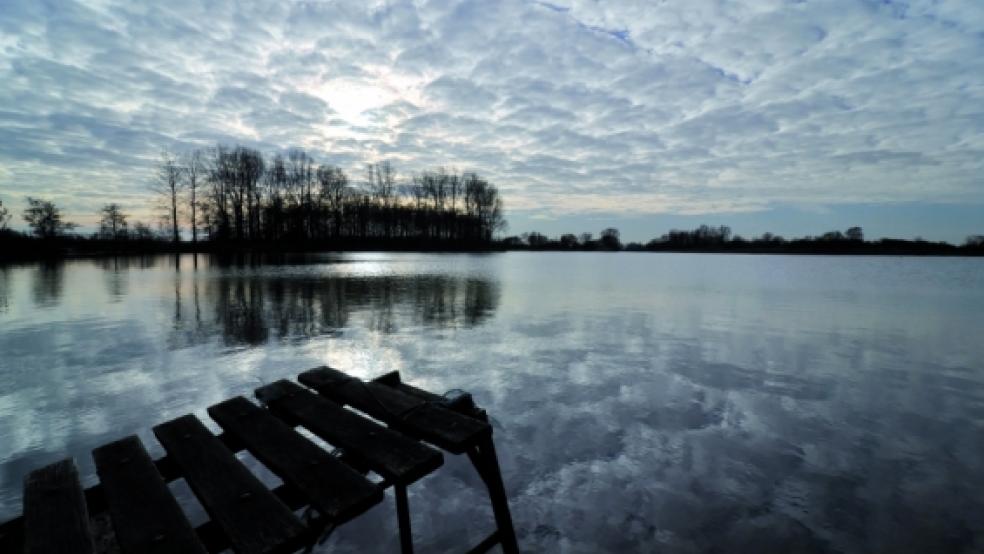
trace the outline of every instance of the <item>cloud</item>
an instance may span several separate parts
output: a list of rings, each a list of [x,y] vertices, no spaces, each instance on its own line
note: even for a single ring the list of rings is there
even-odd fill
[[[984,155],[984,7],[974,0],[869,2],[864,0],[727,2],[716,0],[655,4],[646,0],[604,3],[595,0],[364,2],[147,3],[49,4],[17,0],[7,3],[0,27],[0,194],[10,205],[28,194],[57,196],[83,221],[103,203],[126,193],[138,212],[160,148],[185,149],[221,141],[247,143],[272,152],[292,146],[308,147],[319,160],[341,164],[359,179],[363,162],[390,157],[404,175],[438,163],[482,171],[503,189],[508,206],[555,214],[586,213],[706,213],[854,202],[981,202]]]

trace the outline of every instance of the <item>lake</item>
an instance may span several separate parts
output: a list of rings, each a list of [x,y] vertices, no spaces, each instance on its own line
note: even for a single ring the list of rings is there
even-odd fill
[[[149,428],[190,411],[214,427],[204,409],[217,401],[324,363],[365,378],[397,369],[411,383],[437,392],[464,388],[493,416],[496,443],[522,550],[533,552],[984,552],[984,259],[948,258],[748,256],[627,253],[513,253],[480,255],[362,253],[223,259],[205,256],[99,259],[0,267],[0,521],[19,513],[21,480],[31,468],[74,455],[88,484],[94,482],[91,448],[136,432],[155,455],[162,453]],[[448,455],[445,466],[409,490],[418,551],[462,551],[494,528],[484,492],[468,461]],[[392,497],[387,501],[335,532],[325,546],[332,552],[399,551]],[[195,523],[205,518],[190,501],[185,506]]]

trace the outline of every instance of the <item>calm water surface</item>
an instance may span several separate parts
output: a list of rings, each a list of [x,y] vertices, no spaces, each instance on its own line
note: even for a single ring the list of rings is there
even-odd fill
[[[494,416],[496,441],[522,548],[534,552],[984,552],[984,260],[954,259],[618,254],[507,254],[491,255],[352,254],[270,259],[161,258],[101,260],[0,268],[0,520],[20,511],[20,481],[28,470],[71,454],[92,483],[91,447],[136,432],[154,453],[160,452],[150,426],[192,411],[211,425],[203,409],[212,403],[317,365],[328,364],[366,378],[397,369],[408,381],[431,390],[466,389]],[[419,551],[460,551],[493,528],[481,484],[466,460],[449,457],[445,467],[410,489],[413,524]],[[386,502],[338,531],[325,546],[333,552],[399,551],[392,501]],[[204,519],[201,509],[185,498],[186,509],[197,523]]]

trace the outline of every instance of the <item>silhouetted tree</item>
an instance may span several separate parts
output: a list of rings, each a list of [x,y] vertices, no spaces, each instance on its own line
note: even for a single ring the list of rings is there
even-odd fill
[[[27,197],[28,207],[23,214],[24,219],[32,229],[36,236],[46,239],[56,237],[75,228],[76,224],[63,221],[60,209],[58,209],[53,202]]]
[[[366,179],[360,188],[351,187],[348,176],[339,168],[331,165],[318,165],[303,149],[293,148],[266,161],[260,152],[240,146],[232,147],[219,145],[203,154],[203,182],[207,184],[194,202],[201,215],[201,222],[211,241],[316,241],[335,240],[438,241],[465,244],[490,243],[495,232],[504,228],[501,199],[497,188],[474,173],[461,175],[443,168],[415,175],[410,183],[401,186],[392,164],[386,161],[367,165]],[[190,189],[190,178],[185,174],[183,183]]]
[[[543,247],[549,245],[549,238],[542,234],[536,231],[529,233],[525,234],[525,241],[530,247],[537,248]]]
[[[419,177],[414,175],[412,184],[407,186],[406,192],[413,200],[413,205],[415,209],[419,211],[423,208],[423,204],[427,197],[427,192],[423,185],[418,182]]]
[[[702,225],[693,231],[673,230],[663,235],[660,239],[651,241],[647,244],[647,248],[658,249],[662,245],[678,249],[701,248],[720,248],[728,242],[731,234],[730,228],[726,226],[714,227],[706,225]]]
[[[0,231],[6,230],[11,216],[9,212],[3,205],[2,199],[0,202]]]
[[[395,197],[396,187],[395,188],[396,174],[389,160],[381,162],[367,165],[367,189],[370,194],[378,203],[384,207],[388,206]]]
[[[104,206],[101,210],[100,230],[99,235],[104,238],[118,240],[127,238],[127,216],[123,214],[119,204],[113,203]]]
[[[845,234],[846,238],[851,241],[862,242],[864,238],[862,227],[856,226],[848,229]]]
[[[344,204],[349,185],[347,175],[338,167],[334,166],[320,165],[317,171],[317,178],[319,190],[319,199],[324,203],[331,222],[331,234],[335,237],[341,237],[342,222],[344,211]]]
[[[776,235],[770,232],[765,232],[758,241],[769,244],[774,243],[782,243],[786,241],[782,236]]]
[[[184,187],[188,193],[189,224],[192,237],[192,243],[197,243],[198,237],[199,222],[198,217],[198,202],[199,204],[198,192],[207,170],[205,163],[205,157],[200,149],[196,149],[187,154],[184,159],[183,175],[185,180]]]
[[[240,146],[233,148],[220,145],[210,152],[208,180],[211,186],[206,211],[206,223],[209,229],[210,238],[218,240],[235,240],[258,239],[261,225],[261,195],[260,181],[264,176],[264,163],[262,155],[255,150]],[[275,185],[282,198],[287,198],[296,206],[300,193],[298,179],[299,170],[289,174],[281,161],[283,171],[280,176],[283,180]]]
[[[614,228],[607,228],[601,232],[600,239],[601,246],[605,249],[614,251],[621,249],[620,234],[618,230]]]
[[[316,173],[314,161],[305,151],[297,148],[291,148],[287,153],[286,175],[287,179],[287,195],[288,221],[290,225],[289,235],[293,238],[298,239],[310,238],[313,226],[314,204],[314,192],[316,180]]]
[[[464,187],[465,210],[467,215],[477,220],[477,236],[472,238],[490,242],[494,233],[504,227],[505,223],[502,213],[502,203],[497,188],[474,173],[467,173],[462,176]]]
[[[152,185],[152,190],[159,195],[162,206],[166,214],[164,221],[172,237],[173,243],[178,243],[180,239],[180,232],[178,216],[179,196],[183,183],[181,178],[182,170],[174,156],[165,149],[161,153],[156,181]]]
[[[567,249],[573,249],[577,248],[578,244],[578,240],[576,235],[568,233],[569,234],[563,234],[560,238],[560,244],[562,248]]]
[[[134,226],[130,237],[136,240],[145,241],[154,240],[156,237],[152,229],[146,223],[138,222]]]

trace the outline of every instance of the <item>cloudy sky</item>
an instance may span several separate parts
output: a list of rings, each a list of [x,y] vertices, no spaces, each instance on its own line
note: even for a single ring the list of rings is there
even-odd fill
[[[358,180],[365,162],[390,158],[403,176],[441,163],[485,174],[502,189],[512,234],[536,229],[551,234],[619,227],[626,239],[645,240],[672,227],[726,223],[745,236],[769,230],[794,236],[860,224],[870,236],[914,236],[955,241],[984,230],[984,5],[981,0],[833,0],[419,1],[195,2],[180,0],[139,4],[101,0],[82,3],[0,0],[0,200],[19,213],[28,194],[56,200],[74,221],[91,224],[100,205],[115,200],[140,217],[147,217],[148,187],[160,149],[185,150],[218,142],[247,144],[271,153],[294,145],[308,149],[318,161],[339,164]]]

